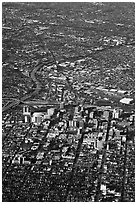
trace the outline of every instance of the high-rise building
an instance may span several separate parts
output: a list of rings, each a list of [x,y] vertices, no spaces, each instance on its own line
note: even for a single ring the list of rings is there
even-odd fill
[[[40,125],[41,121],[42,122],[44,115],[44,114],[40,112],[37,112],[33,113],[31,120],[32,122],[33,123],[37,125]]]
[[[29,123],[31,120],[30,116],[31,118],[31,111],[29,106],[23,106],[23,114],[25,122],[25,123]]]
[[[23,115],[29,115],[30,116],[31,115],[31,111],[29,106],[23,106]]]

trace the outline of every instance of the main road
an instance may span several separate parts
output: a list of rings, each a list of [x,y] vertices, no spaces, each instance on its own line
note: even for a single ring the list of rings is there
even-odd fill
[[[13,102],[8,105],[3,107],[2,110],[2,112],[4,112],[10,109],[11,108],[12,108],[19,105],[20,103],[20,102],[24,101],[34,95],[38,94],[41,89],[41,85],[39,81],[36,79],[35,75],[38,70],[43,66],[43,64],[41,61],[37,63],[37,64],[31,73],[31,78],[36,85],[36,86],[35,90],[31,93],[27,94],[21,98]]]
[[[4,112],[11,108],[16,106],[20,104],[21,101],[24,101],[32,96],[36,94],[41,90],[41,86],[40,82],[36,79],[35,74],[40,68],[42,65],[43,67],[43,65],[42,61],[39,61],[31,73],[31,77],[35,84],[36,84],[36,88],[35,88],[34,92],[30,93],[31,94],[26,94],[25,96],[20,99],[13,102],[8,105],[3,107],[2,110],[2,112]],[[110,45],[109,47],[105,47],[98,50],[93,50],[93,52],[89,54],[77,57],[70,57],[65,60],[65,61],[67,60],[71,60],[69,59],[74,60],[74,59],[77,60],[74,58],[80,59],[92,56],[94,59],[94,54],[97,54],[98,52],[102,52],[106,50],[112,48],[110,49],[118,48],[124,45],[133,45],[134,47],[135,43],[133,42],[124,42],[126,43],[115,45]],[[57,62],[56,61],[55,59],[53,64]]]

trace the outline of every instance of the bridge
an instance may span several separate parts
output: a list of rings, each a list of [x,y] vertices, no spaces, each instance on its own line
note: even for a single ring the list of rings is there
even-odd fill
[[[35,106],[40,105],[38,106],[43,105],[41,106],[45,105],[60,105],[60,103],[55,101],[56,102],[52,101],[54,102],[50,101],[52,102],[48,101],[36,100],[38,101],[29,100],[31,101],[21,101],[22,104],[27,105],[31,105],[29,106],[33,105],[31,106],[35,105],[37,105]]]

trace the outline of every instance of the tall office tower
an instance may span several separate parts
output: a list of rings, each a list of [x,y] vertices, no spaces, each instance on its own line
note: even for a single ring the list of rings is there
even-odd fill
[[[23,115],[25,120],[25,124],[26,123],[30,122],[31,111],[29,106],[24,106],[23,109]]]

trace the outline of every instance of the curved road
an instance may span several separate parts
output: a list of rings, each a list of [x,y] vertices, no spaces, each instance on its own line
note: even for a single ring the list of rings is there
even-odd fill
[[[41,91],[41,86],[40,82],[36,79],[35,74],[43,65],[40,61],[35,67],[31,73],[31,77],[35,84],[36,84],[36,88],[35,88],[34,92],[31,93],[24,96],[20,99],[9,104],[10,105],[5,106],[2,108],[2,112],[4,112],[11,108],[16,106],[20,104],[20,102],[25,100],[38,93],[39,93],[40,89]]]
[[[35,73],[39,70],[42,65],[43,65],[41,61],[35,66],[35,67],[33,71],[31,73],[31,77],[34,82],[36,85],[35,91],[31,93],[26,95],[19,100],[15,101],[8,105],[3,107],[2,110],[2,112],[4,112],[11,108],[20,104],[20,102],[25,100],[29,98],[33,95],[37,94],[41,89],[41,85],[39,81],[38,82],[35,76]],[[88,57],[92,55],[94,58],[94,54],[99,53],[97,52],[101,52],[108,49],[112,48],[115,49],[113,48],[118,48],[124,45],[135,45],[135,43],[133,42],[127,43],[129,42],[125,42],[125,43],[117,45],[106,47],[105,47],[100,50],[93,50],[93,52],[84,56],[74,57],[67,58],[67,60],[71,59],[71,60],[75,58],[81,59],[82,58]]]

